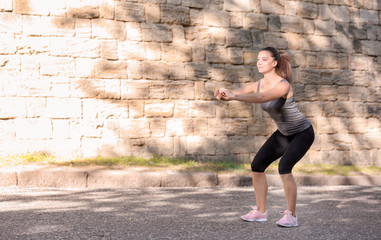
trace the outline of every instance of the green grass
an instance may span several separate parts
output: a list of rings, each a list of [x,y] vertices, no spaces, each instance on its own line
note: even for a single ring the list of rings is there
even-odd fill
[[[117,168],[140,167],[145,167],[155,169],[172,169],[197,171],[230,172],[240,174],[250,174],[250,163],[238,163],[227,161],[196,161],[191,159],[181,158],[172,158],[156,156],[151,158],[127,157],[101,157],[78,159],[63,159],[57,158],[48,154],[40,153],[42,154],[27,154],[0,158],[0,167],[18,166],[23,165],[36,164],[78,168],[85,167],[97,167],[111,169]],[[366,174],[381,175],[381,166],[363,166],[323,164],[311,164],[301,162],[296,165],[293,170],[294,174],[315,175],[340,175],[345,176]],[[278,162],[273,162],[265,172],[276,174],[278,171]]]

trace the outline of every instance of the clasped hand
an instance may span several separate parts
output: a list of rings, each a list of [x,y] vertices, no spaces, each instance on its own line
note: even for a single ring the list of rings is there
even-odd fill
[[[221,88],[217,90],[216,91],[214,95],[217,99],[222,100],[228,101],[232,100],[234,95],[227,89],[223,88]]]

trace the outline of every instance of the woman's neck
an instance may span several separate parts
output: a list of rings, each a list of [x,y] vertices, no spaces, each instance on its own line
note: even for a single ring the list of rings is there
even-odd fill
[[[278,75],[275,71],[275,70],[264,74],[263,80],[267,83],[277,82],[278,81],[282,79],[282,77]]]

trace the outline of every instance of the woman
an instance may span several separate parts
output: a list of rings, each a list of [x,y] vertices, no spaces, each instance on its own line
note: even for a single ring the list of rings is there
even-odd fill
[[[293,89],[292,80],[290,58],[287,53],[279,53],[274,47],[266,47],[259,52],[257,62],[258,71],[263,74],[263,78],[257,82],[250,83],[238,89],[230,90],[223,88],[218,89],[214,94],[217,99],[226,101],[235,100],[251,103],[261,103],[262,109],[268,113],[277,125],[278,130],[274,132],[259,150],[251,164],[253,184],[255,192],[255,196],[257,205],[247,214],[240,218],[245,221],[256,221],[258,222],[267,221],[266,199],[268,190],[267,181],[264,172],[267,167],[274,161],[281,157],[278,170],[283,183],[287,207],[282,218],[275,223],[279,226],[288,227],[294,227],[298,226],[296,211],[297,188],[292,173],[292,168],[306,153],[314,141],[314,131],[311,124],[298,109],[293,97],[294,93]]]

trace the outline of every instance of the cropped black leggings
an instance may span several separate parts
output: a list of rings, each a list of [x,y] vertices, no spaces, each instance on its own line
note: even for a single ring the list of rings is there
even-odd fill
[[[279,130],[275,131],[272,135],[264,144],[260,149],[252,162],[251,167],[253,172],[264,172],[267,167],[273,162],[279,158],[282,157],[279,163],[279,174],[286,174],[291,173],[294,166],[305,154],[313,143],[315,136],[314,131],[312,125],[309,128],[299,133],[290,136],[286,136],[282,134]]]

